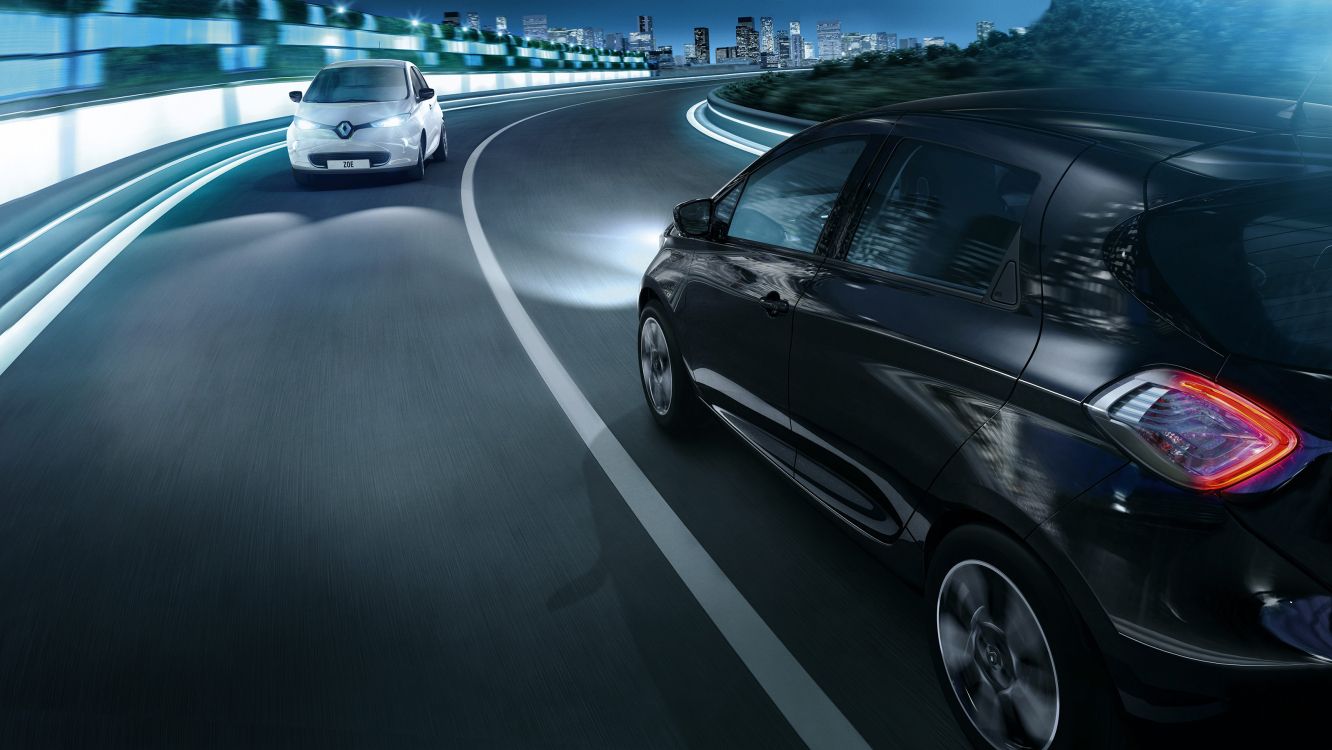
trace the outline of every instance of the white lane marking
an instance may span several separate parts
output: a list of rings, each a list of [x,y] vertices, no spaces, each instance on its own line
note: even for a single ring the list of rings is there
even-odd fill
[[[226,141],[182,156],[142,174],[88,200],[47,223],[6,248],[0,252],[0,260],[24,247],[71,218],[91,207],[150,177],[190,159],[253,138],[283,132],[287,128],[281,128],[256,133]]]
[[[172,208],[209,183],[230,171],[260,156],[285,148],[285,144],[279,143],[252,149],[210,166],[180,181],[141,204],[138,208],[161,201],[104,243],[8,329],[0,333],[0,376],[5,372],[36,338],[95,277],[131,243]]]
[[[466,230],[484,276],[507,321],[555,399],[618,492],[691,593],[805,744],[816,750],[868,748],[868,744],[789,651],[700,544],[608,428],[536,326],[505,275],[482,228],[476,206],[474,178],[479,158],[495,139],[512,128],[540,116],[591,102],[563,106],[520,119],[488,136],[469,156],[462,175],[461,196]]]
[[[725,135],[706,126],[700,121],[698,113],[701,108],[707,105],[706,99],[692,106],[686,113],[687,120],[694,128],[706,136],[732,147],[757,156],[766,153],[767,148],[749,141],[744,141],[738,138]]]
[[[790,137],[796,133],[793,131],[787,131],[768,127],[756,124],[727,114],[709,105],[708,109],[709,115],[714,114],[726,119],[744,126],[784,137]]]

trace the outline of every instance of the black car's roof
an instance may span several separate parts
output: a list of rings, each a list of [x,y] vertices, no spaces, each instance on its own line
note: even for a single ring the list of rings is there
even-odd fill
[[[1109,88],[1101,89],[1042,89],[999,91],[949,96],[896,104],[859,115],[858,118],[899,115],[908,113],[949,115],[1012,124],[1165,158],[1197,147],[1267,133],[1292,130],[1293,101],[1261,97],[1189,91]],[[1331,120],[1327,107],[1312,105],[1306,108],[1306,127],[1325,128]]]

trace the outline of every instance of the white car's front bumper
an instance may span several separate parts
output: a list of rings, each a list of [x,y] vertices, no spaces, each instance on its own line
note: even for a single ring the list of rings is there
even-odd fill
[[[407,168],[416,165],[419,156],[421,130],[414,123],[388,128],[363,127],[354,131],[349,138],[344,139],[328,128],[303,130],[294,123],[287,129],[287,149],[291,167],[298,170],[323,173],[365,173]],[[367,169],[328,169],[327,163],[329,159],[350,160],[368,159],[372,165]]]

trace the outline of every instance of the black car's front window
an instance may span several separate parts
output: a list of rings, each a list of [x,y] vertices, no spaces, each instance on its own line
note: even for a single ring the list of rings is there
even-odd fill
[[[804,252],[814,252],[827,219],[851,172],[865,149],[866,141],[862,137],[821,142],[781,157],[762,167],[748,178],[730,223],[728,237]]]
[[[317,75],[304,97],[304,101],[315,103],[337,103],[380,102],[404,99],[407,95],[406,76],[401,68],[386,66],[355,66],[351,67],[325,69]]]

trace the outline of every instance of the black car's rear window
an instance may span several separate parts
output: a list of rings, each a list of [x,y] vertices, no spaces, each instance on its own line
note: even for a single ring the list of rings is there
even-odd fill
[[[1255,186],[1197,199],[1148,213],[1142,225],[1144,249],[1164,288],[1156,293],[1157,300],[1178,309],[1228,352],[1300,368],[1332,371],[1332,181],[1322,179],[1276,185]]]

